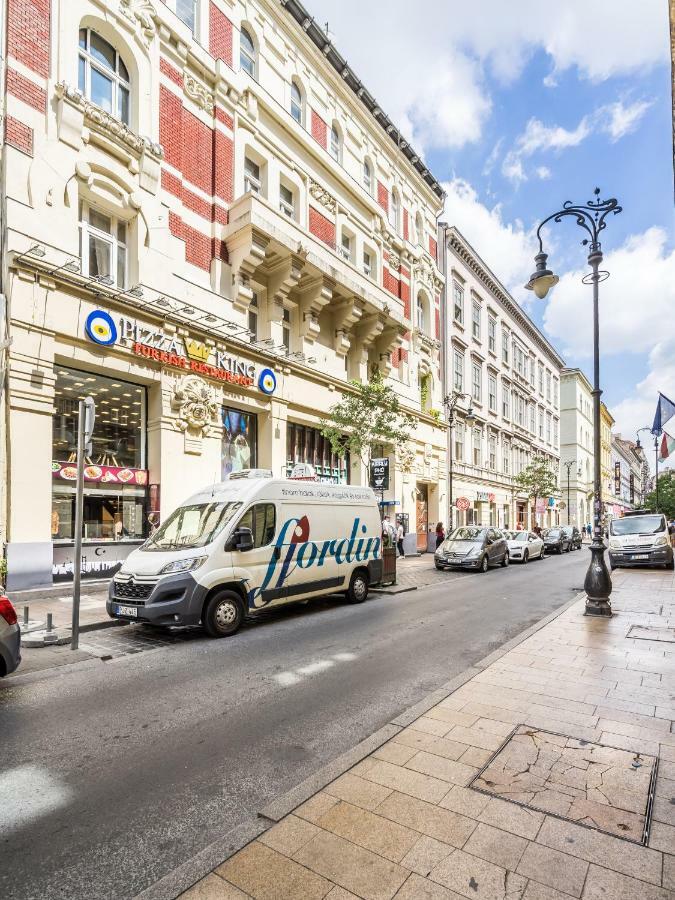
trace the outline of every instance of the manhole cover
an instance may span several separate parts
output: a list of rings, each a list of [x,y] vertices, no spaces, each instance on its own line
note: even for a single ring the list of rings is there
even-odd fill
[[[481,773],[474,778],[471,785],[474,789],[639,843],[646,843],[656,762],[654,757],[581,740],[520,725],[515,730]]]
[[[630,638],[675,643],[675,628],[663,626],[654,626],[632,625],[628,632],[626,637]]]

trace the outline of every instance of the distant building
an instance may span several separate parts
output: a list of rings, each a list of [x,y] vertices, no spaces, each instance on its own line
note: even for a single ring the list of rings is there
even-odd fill
[[[643,469],[644,455],[637,448],[634,442],[624,439],[619,435],[612,435],[612,462],[613,480],[612,501],[606,506],[606,515],[614,518],[622,516],[629,510],[642,508],[644,496],[643,489]]]
[[[570,523],[579,527],[593,520],[593,455],[594,439],[592,387],[584,373],[579,368],[565,368],[561,375],[561,401],[560,406],[561,428],[561,484],[564,497],[569,503]],[[568,491],[566,463],[570,463],[569,493]]]

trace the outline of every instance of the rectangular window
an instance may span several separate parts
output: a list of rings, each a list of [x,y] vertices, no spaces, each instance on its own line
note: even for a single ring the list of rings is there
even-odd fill
[[[558,380],[554,378],[553,381],[553,405],[557,410],[559,406],[559,385]]]
[[[345,260],[350,261],[351,259],[351,237],[343,232],[341,239],[341,244],[339,248],[339,253]]]
[[[510,391],[508,387],[503,383],[502,390],[502,414],[503,418],[508,420],[510,417]]]
[[[558,449],[559,437],[559,424],[557,419],[553,419],[553,443],[554,449]]]
[[[221,407],[223,429],[221,451],[222,466],[221,471],[223,480],[232,472],[241,471],[242,469],[255,468],[257,464],[257,418],[255,414],[244,412],[230,407]]]
[[[482,376],[480,364],[474,363],[472,365],[472,397],[476,402],[480,403],[482,399]]]
[[[535,382],[535,363],[534,359],[530,356],[529,363],[529,379],[530,383],[534,388]]]
[[[127,224],[99,211],[80,201],[79,213],[80,217],[80,249],[82,274],[100,281],[104,284],[122,289],[126,288],[127,272]]]
[[[511,449],[510,444],[505,442],[503,445],[502,454],[503,470],[504,474],[510,474],[510,465]]]
[[[194,34],[196,15],[196,6],[197,0],[176,0],[176,13],[179,19],[185,23]]]
[[[472,335],[475,340],[480,340],[481,336],[481,308],[479,304],[474,303],[472,309]]]
[[[538,392],[542,397],[544,393],[544,369],[543,364],[539,361],[538,368]]]
[[[538,433],[539,439],[543,441],[544,437],[544,413],[542,409],[539,409],[539,424]]]
[[[455,349],[453,352],[453,384],[454,390],[461,392],[463,391],[464,359],[463,353]]]
[[[546,417],[546,439],[547,443],[551,444],[552,428],[552,423],[551,414],[547,412]]]
[[[341,457],[332,451],[329,440],[323,436],[319,430],[306,426],[289,422],[287,426],[287,462],[286,475],[290,475],[294,466],[299,463],[306,463],[313,466],[321,481],[325,483],[349,484],[350,459],[349,452]]]
[[[489,461],[489,467],[492,471],[496,471],[496,437],[491,434],[488,439]]]
[[[488,402],[489,410],[496,413],[497,411],[497,380],[495,376],[489,374],[488,379]]]
[[[291,315],[290,310],[284,309],[283,313],[282,328],[282,343],[286,350],[290,352],[291,344]]]
[[[464,321],[464,292],[462,287],[457,282],[453,282],[454,317],[455,321],[462,325]]]
[[[550,370],[546,370],[546,397],[547,401],[551,402],[551,383],[552,379]]]
[[[290,218],[294,218],[295,213],[294,204],[294,198],[292,190],[283,184],[280,184],[280,211]]]
[[[530,406],[530,420],[529,429],[532,434],[536,434],[536,412],[535,407],[532,403]]]
[[[488,349],[492,354],[496,353],[496,320],[490,316],[488,319]]]
[[[502,359],[505,365],[509,365],[509,334],[508,329],[502,328]]]
[[[464,452],[465,432],[463,423],[458,423],[455,427],[454,456],[457,462],[464,462]]]
[[[257,194],[261,192],[260,166],[249,158],[245,158],[244,169],[244,189],[245,193],[251,192]]]
[[[372,277],[372,257],[370,252],[364,249],[363,254],[363,270],[364,274],[368,277]]]
[[[477,428],[473,430],[473,442],[472,440],[473,450],[472,460],[474,466],[481,466],[482,434],[482,430]]]

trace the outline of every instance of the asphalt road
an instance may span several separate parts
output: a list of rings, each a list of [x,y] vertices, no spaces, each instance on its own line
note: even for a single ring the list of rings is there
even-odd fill
[[[215,642],[196,632],[192,639],[164,648],[65,672],[40,673],[24,683],[3,682],[0,693],[0,896],[20,900],[87,900],[131,898],[269,802],[378,729],[396,715],[566,601],[582,583],[589,553],[584,551],[481,574],[447,573],[447,581],[409,593],[375,597],[356,607],[334,597],[274,613],[231,638]]]

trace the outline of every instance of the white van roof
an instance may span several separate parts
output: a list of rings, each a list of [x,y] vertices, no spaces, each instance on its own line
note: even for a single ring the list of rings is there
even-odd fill
[[[271,500],[304,502],[311,501],[321,501],[348,505],[355,503],[374,503],[376,498],[372,487],[345,485],[289,479],[278,479],[255,475],[251,477],[241,477],[217,483],[207,486],[184,501],[181,505],[187,505],[217,501],[223,502],[234,501],[249,502],[259,496]]]

